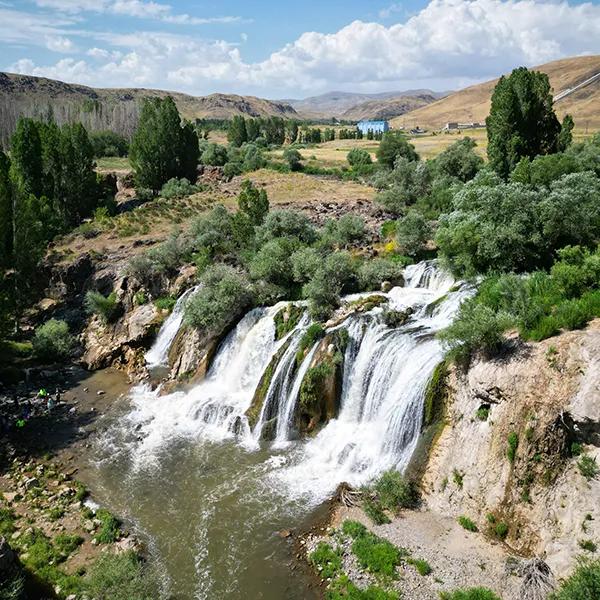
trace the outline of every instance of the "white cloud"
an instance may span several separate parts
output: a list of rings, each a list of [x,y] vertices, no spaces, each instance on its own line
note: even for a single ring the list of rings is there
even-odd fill
[[[76,51],[75,44],[68,38],[61,36],[46,36],[46,47],[50,50],[54,52],[65,53],[72,53]]]
[[[385,8],[380,10],[378,14],[381,19],[388,19],[396,13],[402,12],[403,8],[400,3],[393,3]]]
[[[16,63],[29,72],[107,86],[125,86],[138,85],[180,89],[193,93],[231,91],[279,96],[298,91],[310,93],[339,88],[345,89],[374,90],[418,86],[450,87],[490,78],[521,64],[530,66],[566,56],[597,52],[600,35],[600,6],[589,3],[575,5],[541,0],[433,0],[423,10],[403,23],[386,26],[376,23],[354,22],[334,33],[307,32],[261,62],[249,63],[244,61],[236,44],[223,41],[209,41],[190,36],[151,32],[92,34],[105,45],[119,51],[123,55],[105,55],[92,49],[89,53],[94,59],[93,65],[81,60],[64,59],[51,67]],[[66,2],[66,0],[37,0],[43,2]]]
[[[146,19],[154,19],[173,24],[189,25],[224,24],[242,22],[241,17],[234,16],[212,17],[207,18],[190,16],[189,14],[174,14],[172,6],[148,0],[34,0],[38,7],[51,9],[68,14],[76,14],[88,12],[103,13]]]

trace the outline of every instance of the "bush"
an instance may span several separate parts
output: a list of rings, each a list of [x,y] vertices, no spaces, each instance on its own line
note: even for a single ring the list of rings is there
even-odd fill
[[[429,575],[432,571],[430,564],[426,560],[422,559],[418,559],[408,558],[407,562],[415,567],[418,573],[422,576]]]
[[[310,555],[309,560],[318,570],[320,576],[324,579],[334,578],[341,571],[342,565],[341,555],[333,549],[330,545],[324,542],[319,542],[315,550]]]
[[[102,522],[94,538],[98,543],[107,544],[113,543],[119,539],[121,533],[120,530],[120,523],[108,510],[100,508],[96,512],[96,518]]]
[[[73,336],[70,334],[68,324],[63,321],[52,319],[39,326],[36,330],[32,342],[35,355],[39,358],[45,360],[49,359],[60,360],[69,357],[73,349],[75,341]]]
[[[171,273],[178,270],[184,263],[189,261],[191,257],[191,246],[187,237],[175,231],[163,242],[149,251],[148,256],[153,263],[157,272]]]
[[[176,178],[172,178],[163,185],[160,192],[160,196],[166,199],[183,198],[198,192],[200,188],[198,186],[191,184],[189,180],[185,178],[178,179]]]
[[[157,578],[132,551],[119,554],[103,553],[94,563],[85,579],[85,588],[95,600],[154,600],[159,597],[159,588]]]
[[[347,155],[347,160],[351,167],[358,167],[366,165],[370,165],[372,162],[371,155],[367,150],[359,148],[353,148]]]
[[[203,275],[201,280],[203,285],[200,290],[189,299],[185,308],[185,319],[188,324],[194,327],[205,330],[212,334],[220,332],[235,318],[252,304],[252,292],[251,287],[246,277],[233,268],[222,264],[217,264],[208,268]]]
[[[105,297],[101,293],[89,290],[86,294],[84,302],[86,310],[91,314],[97,314],[105,322],[111,322],[117,317],[119,310],[116,293],[114,291]]]
[[[564,581],[559,590],[550,595],[549,600],[589,600],[600,597],[600,559],[591,560],[587,559],[580,559],[577,567],[572,575]]]
[[[440,600],[501,600],[501,598],[492,591],[487,588],[477,587],[478,588],[460,589],[449,592],[440,592]]]
[[[288,164],[291,171],[298,171],[302,169],[302,157],[299,151],[293,148],[287,147],[283,153],[283,158]]]
[[[93,150],[93,154],[95,158],[106,157],[122,157],[127,155],[129,149],[129,145],[126,139],[122,136],[112,131],[108,130],[106,131],[98,131],[89,133],[89,137]]]
[[[389,131],[384,134],[377,150],[376,154],[378,162],[389,169],[393,168],[396,161],[400,156],[411,161],[418,161],[419,157],[415,150],[414,146],[408,142],[406,137],[402,132],[396,131]]]
[[[293,271],[290,258],[298,244],[295,240],[285,239],[275,239],[265,243],[255,255],[250,262],[250,275],[252,279],[261,279],[287,289],[292,284],[293,278]]]
[[[504,522],[499,522],[494,525],[493,530],[494,536],[503,541],[507,537],[509,530],[509,525]]]
[[[422,213],[413,210],[407,213],[407,215],[398,221],[396,228],[396,240],[399,252],[407,256],[416,257],[423,251],[431,235],[431,228]]]
[[[600,469],[597,463],[596,458],[586,455],[582,455],[577,464],[578,468],[581,474],[588,480],[596,478],[600,471]]]
[[[384,258],[374,258],[363,263],[359,268],[358,277],[362,290],[372,290],[379,289],[384,281],[389,281],[394,285],[401,284],[403,280],[404,264]]]
[[[364,589],[359,588],[352,583],[346,575],[342,575],[335,580],[328,589],[326,595],[326,600],[399,600],[400,597],[397,591],[387,591],[379,587],[372,585]]]
[[[478,529],[476,525],[469,517],[463,516],[459,516],[457,520],[460,525],[466,530],[472,532],[476,532],[479,530]]]
[[[257,241],[259,245],[276,238],[295,238],[300,242],[306,244],[313,244],[317,239],[317,233],[309,218],[298,212],[286,210],[274,210],[267,214],[263,224],[257,230]]]
[[[342,532],[346,535],[348,535],[354,539],[359,537],[363,535],[367,532],[367,528],[361,523],[356,521],[350,520],[345,520],[342,525]]]
[[[241,185],[241,190],[238,199],[238,206],[241,211],[246,214],[254,225],[259,225],[263,223],[269,211],[269,203],[266,191],[255,187],[252,182],[248,180],[244,180]]]
[[[370,518],[373,523],[377,525],[386,524],[391,522],[378,501],[370,498],[363,499],[362,508],[365,514]]]
[[[433,162],[438,173],[466,182],[474,178],[478,172],[484,166],[484,160],[475,153],[476,142],[469,137],[465,137],[450,146],[436,157]]]
[[[352,550],[361,566],[374,574],[379,574],[390,577],[395,577],[395,567],[400,564],[403,553],[398,548],[388,541],[381,538],[369,532],[363,534],[355,538],[352,546]]]
[[[321,233],[321,244],[324,246],[333,246],[342,247],[359,242],[365,238],[366,232],[364,219],[360,215],[346,214],[338,219],[327,219]]]
[[[202,153],[200,158],[200,162],[205,165],[214,166],[224,166],[228,161],[228,155],[226,147],[214,143],[210,143]]]
[[[517,433],[511,432],[508,436],[507,442],[508,444],[507,453],[507,457],[509,462],[513,463],[515,459],[516,455],[516,451],[518,446],[519,441]]]
[[[238,162],[227,162],[224,166],[223,170],[223,174],[226,180],[230,180],[235,177],[241,175],[243,172],[243,168],[242,163]]]
[[[63,556],[67,557],[75,551],[84,541],[82,537],[77,535],[59,534],[54,540],[57,549]]]
[[[290,260],[292,267],[292,273],[294,281],[298,283],[305,283],[310,280],[321,266],[323,261],[323,257],[316,249],[309,247],[305,247],[296,251],[291,255]]]
[[[383,473],[375,483],[373,488],[377,494],[378,500],[383,508],[397,513],[401,508],[413,508],[418,505],[419,497],[418,490],[414,482],[405,478],[401,473],[396,470],[390,470]]]
[[[146,286],[150,286],[157,271],[154,261],[149,257],[147,253],[141,253],[131,258],[127,267],[127,273],[134,278],[141,284]]]

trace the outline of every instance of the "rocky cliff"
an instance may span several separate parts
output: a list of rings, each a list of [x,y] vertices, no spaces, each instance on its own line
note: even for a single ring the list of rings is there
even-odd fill
[[[466,371],[451,369],[447,381],[445,425],[433,445],[422,480],[427,508],[433,512],[456,517],[464,514],[474,521],[481,532],[504,543],[517,554],[543,556],[558,578],[567,575],[573,567],[575,557],[600,539],[600,480],[595,477],[596,461],[600,456],[600,323],[597,319],[586,330],[568,332],[537,344],[519,345],[508,356],[492,361],[477,360]]]

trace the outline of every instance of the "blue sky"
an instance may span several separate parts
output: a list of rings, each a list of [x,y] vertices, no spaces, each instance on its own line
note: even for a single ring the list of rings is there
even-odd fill
[[[412,0],[404,2],[343,0],[328,1],[272,2],[165,0],[0,0],[0,69],[60,79],[71,82],[104,87],[156,87],[198,94],[221,92],[259,95],[272,98],[299,97],[335,90],[374,92],[424,87],[440,90],[460,87],[490,78],[521,64],[532,66],[567,56],[600,53],[600,3],[536,0]]]

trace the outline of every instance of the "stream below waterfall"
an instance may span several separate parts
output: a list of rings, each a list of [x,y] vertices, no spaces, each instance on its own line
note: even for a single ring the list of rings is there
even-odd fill
[[[394,330],[382,323],[381,308],[353,315],[337,326],[348,332],[339,415],[304,441],[296,438],[293,416],[301,381],[316,348],[310,348],[300,366],[292,368],[296,345],[310,322],[306,315],[282,340],[275,340],[274,316],[285,304],[251,310],[221,344],[206,379],[189,390],[162,395],[144,384],[131,389],[127,411],[106,425],[94,444],[95,461],[85,477],[100,500],[131,522],[147,545],[164,581],[165,597],[184,599],[308,599],[321,597],[307,573],[295,563],[290,542],[278,534],[279,530],[305,527],[323,511],[323,503],[343,480],[360,486],[390,467],[402,470],[408,463],[420,433],[425,387],[443,352],[434,334],[448,324],[470,289],[456,283],[430,261],[406,268],[404,285],[386,293],[388,306],[394,310],[413,309],[409,321]],[[245,416],[264,371],[280,349],[280,355],[259,420],[252,428]],[[159,335],[149,355],[151,364],[163,362],[181,320],[176,313]],[[273,441],[260,441],[267,413],[278,415]],[[176,309],[181,313],[184,301]]]

